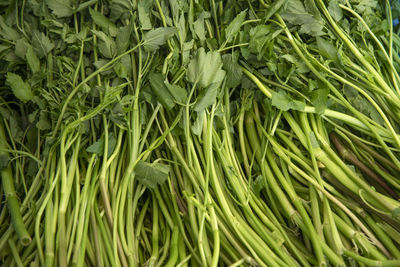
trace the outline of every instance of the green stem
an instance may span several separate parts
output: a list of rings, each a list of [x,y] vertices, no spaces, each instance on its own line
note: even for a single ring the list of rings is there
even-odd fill
[[[14,184],[14,180],[11,167],[9,162],[8,166],[1,170],[0,174],[1,174],[3,189],[8,207],[9,214],[11,215],[11,220],[13,224],[14,229],[18,236],[22,245],[26,246],[32,241],[31,237],[26,228],[21,214],[20,207],[17,195],[15,189]],[[0,149],[8,149],[8,145],[6,141],[7,140],[5,134],[3,126],[3,119],[0,114]],[[0,152],[0,155],[8,157],[8,154],[4,152]]]

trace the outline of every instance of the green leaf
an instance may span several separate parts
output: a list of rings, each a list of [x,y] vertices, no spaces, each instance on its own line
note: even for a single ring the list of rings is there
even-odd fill
[[[343,12],[341,8],[339,6],[336,0],[331,0],[330,2],[329,0],[328,10],[330,14],[335,21],[340,21],[343,17]]]
[[[252,190],[255,194],[256,196],[260,196],[260,193],[263,188],[264,190],[265,185],[263,176],[262,175],[258,175],[254,180],[251,185],[252,186]]]
[[[225,76],[225,72],[222,68],[222,62],[220,53],[216,51],[210,51],[206,53],[202,46],[197,52],[196,57],[191,60],[186,73],[188,81],[193,83],[197,83],[200,87],[205,88],[215,83],[220,84],[223,80]]]
[[[163,184],[168,178],[170,169],[169,165],[162,164],[160,163],[153,163],[153,164],[146,162],[142,161],[139,161],[136,166],[135,169],[135,175],[139,182],[140,182],[147,187],[152,189],[159,185]]]
[[[279,0],[277,1],[273,1],[272,4],[268,10],[267,14],[264,17],[264,21],[266,21],[268,20],[289,0]]]
[[[193,133],[196,135],[200,136],[202,132],[204,122],[205,112],[203,111],[201,112],[197,112],[197,117],[195,121],[192,125],[191,128]]]
[[[91,8],[89,8],[89,12],[91,16],[91,17],[95,23],[106,31],[112,36],[115,37],[117,34],[118,30],[115,24],[110,21],[109,19],[99,12],[96,11]]]
[[[169,92],[173,97],[176,101],[176,102],[183,103],[186,101],[187,97],[187,92],[185,89],[178,85],[173,85],[169,84],[166,80],[165,84],[168,89]]]
[[[206,32],[204,24],[204,19],[210,17],[210,14],[207,12],[202,12],[198,18],[193,24],[193,29],[195,34],[201,42],[204,42],[206,39]]]
[[[33,94],[30,85],[22,80],[22,78],[17,74],[13,74],[15,73],[8,72],[6,82],[10,85],[13,92],[16,97],[20,100],[24,102],[27,102],[32,99],[34,95]]]
[[[16,41],[20,39],[21,38],[19,32],[14,29],[6,24],[3,17],[0,16],[0,34],[4,39],[12,41]]]
[[[307,11],[302,1],[298,0],[289,0],[284,10],[281,14],[282,18],[291,24],[300,26],[299,34],[305,33],[314,36],[320,36],[324,34],[323,30],[324,26],[322,21],[318,20],[311,14]]]
[[[238,61],[238,57],[239,55],[237,51],[236,53],[232,54],[226,54],[222,56],[223,66],[223,67],[226,72],[226,86],[230,88],[234,88],[238,86],[240,84],[243,74],[242,70],[237,61]]]
[[[313,90],[311,101],[314,107],[317,114],[323,114],[327,106],[329,90],[328,88],[322,88],[314,91]]]
[[[226,43],[229,43],[238,33],[240,29],[243,22],[244,22],[247,11],[247,9],[238,14],[228,26],[225,30]]]
[[[152,24],[150,18],[151,11],[150,10],[153,1],[145,0],[143,0],[138,3],[138,9],[139,19],[142,31],[143,30],[148,30],[152,29]]]
[[[129,25],[122,27],[119,30],[116,37],[116,45],[118,53],[119,54],[121,54],[126,51],[128,47],[129,47],[131,34],[133,29],[132,24],[129,24]]]
[[[104,152],[104,147],[105,143],[104,140],[104,136],[101,137],[101,138],[88,147],[87,147],[86,151],[90,153],[94,153],[100,156],[103,156]],[[110,134],[108,138],[108,146],[107,157],[111,156],[115,148],[116,144],[116,139],[113,134]]]
[[[116,45],[113,39],[104,33],[104,32],[93,30],[92,31],[98,38],[99,36],[100,41],[98,44],[99,50],[102,55],[107,58],[111,58],[114,56],[115,56],[117,50]]]
[[[163,106],[169,110],[173,108],[175,105],[174,100],[167,88],[164,82],[165,78],[162,74],[158,73],[154,73],[149,76],[149,80],[153,91],[156,95],[158,100]]]
[[[329,59],[333,60],[337,60],[337,54],[338,52],[334,45],[329,41],[323,38],[319,37],[317,37],[317,46],[319,50],[320,54]]]
[[[40,130],[46,130],[51,129],[51,124],[46,120],[42,119],[40,120],[36,123],[36,127]]]
[[[47,5],[57,17],[68,17],[72,15],[74,11],[72,7],[72,0],[46,0]]]
[[[280,110],[285,111],[292,110],[296,110],[303,111],[305,107],[305,103],[302,102],[297,100],[292,99],[291,97],[282,91],[277,92],[279,93],[273,93],[272,98],[272,106],[274,106]]]
[[[104,140],[105,139],[101,138],[95,142],[86,149],[86,151],[90,153],[94,153],[98,155],[102,155],[104,150]]]
[[[161,46],[165,44],[169,38],[170,38],[176,33],[176,29],[171,27],[165,27],[163,28],[157,28],[145,33],[143,37],[143,45],[145,50],[149,52],[153,52],[159,49],[160,47]]]
[[[269,42],[270,38],[266,38],[271,32],[271,26],[269,25],[258,25],[255,27],[251,28],[249,33],[250,35],[249,47],[250,51],[254,53],[258,56],[260,56],[264,54],[263,52],[264,48],[268,42]]]
[[[33,49],[31,46],[29,46],[26,53],[26,57],[28,65],[33,73],[39,72],[40,70],[40,62]]]
[[[15,55],[16,53],[19,57],[24,59],[26,55],[27,50],[30,45],[28,43],[25,38],[21,38],[15,42]]]
[[[126,69],[122,63],[120,62],[119,62],[115,64],[113,68],[118,77],[119,77],[124,79],[128,77],[128,73]]]
[[[309,69],[305,63],[301,60],[299,60],[294,56],[289,54],[285,54],[287,55],[280,56],[296,66],[296,69],[298,73],[306,73],[310,70]]]
[[[210,85],[209,87],[202,90],[202,94],[199,96],[199,100],[197,101],[195,106],[194,109],[195,111],[200,112],[204,110],[208,107],[216,102],[216,100],[219,90],[219,84],[213,83],[215,84]]]
[[[32,35],[32,44],[35,51],[39,58],[43,58],[44,57],[55,47],[53,43],[50,40],[43,32],[35,31],[34,31]]]

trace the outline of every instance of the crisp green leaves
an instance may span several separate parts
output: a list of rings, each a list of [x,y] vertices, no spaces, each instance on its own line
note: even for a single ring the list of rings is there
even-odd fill
[[[303,34],[305,33],[314,36],[319,36],[324,34],[323,30],[324,26],[322,22],[314,17],[311,13],[307,11],[302,1],[298,0],[290,0],[287,4],[285,9],[281,14],[282,18],[291,24],[300,26],[299,34]]]
[[[226,86],[231,88],[235,88],[236,87],[240,84],[243,74],[242,70],[237,61],[238,61],[238,53],[235,53],[231,54],[227,54],[222,56],[223,64],[223,68],[226,72]]]
[[[316,113],[319,114],[323,114],[327,106],[329,90],[328,88],[320,88],[322,89],[318,89],[312,92],[312,96],[311,100],[313,105],[314,105]]]
[[[194,35],[199,39],[201,43],[205,41],[206,39],[206,32],[204,24],[204,20],[210,17],[210,16],[209,12],[207,12],[203,11],[198,17],[196,21],[193,24]]]
[[[309,69],[305,63],[301,60],[294,56],[289,54],[284,54],[286,55],[280,56],[289,62],[295,65],[296,69],[298,73],[305,73],[309,71]]]
[[[186,73],[188,81],[193,83],[197,83],[200,87],[205,88],[213,84],[220,84],[223,80],[225,76],[225,72],[222,68],[222,62],[220,53],[216,51],[210,51],[206,53],[204,48],[199,48],[197,52],[196,57],[191,60],[188,66],[187,73]]]
[[[104,152],[105,141],[104,136],[98,140],[88,147],[87,147],[86,151],[90,153],[94,153],[100,156],[101,156],[105,153]],[[116,141],[117,141],[113,134],[110,134],[108,137],[108,149],[107,154],[108,158],[112,154],[114,150],[116,145]]]
[[[142,31],[143,30],[148,30],[152,29],[152,24],[150,18],[150,9],[153,3],[152,2],[154,1],[145,0],[143,0],[138,3],[138,9],[139,19]]]
[[[26,58],[28,65],[33,73],[39,72],[40,70],[40,62],[33,49],[31,46],[29,46],[26,53]]]
[[[3,17],[0,16],[0,34],[4,39],[12,41],[16,41],[20,39],[20,34],[16,30],[11,27],[7,25],[3,18]]]
[[[243,22],[244,22],[247,11],[248,10],[244,10],[235,17],[235,18],[228,26],[225,30],[225,34],[226,42],[229,43],[238,33]]]
[[[51,128],[51,125],[48,120],[40,119],[42,120],[39,120],[36,124],[36,126],[38,129],[44,131],[42,130],[47,130]]]
[[[163,75],[159,73],[154,73],[149,76],[149,80],[153,91],[156,95],[158,100],[163,106],[169,110],[173,108],[175,104],[172,96],[168,90],[167,87],[164,82],[165,79]]]
[[[17,74],[16,74],[9,72],[8,71],[6,80],[7,82],[10,86],[14,94],[17,98],[23,102],[27,102],[32,99],[34,95],[33,94],[30,85],[22,80],[22,78]]]
[[[34,31],[32,35],[32,44],[35,51],[39,58],[43,58],[44,57],[55,47],[54,43],[50,41],[50,40],[43,32],[35,31]]]
[[[322,55],[329,59],[333,60],[337,60],[337,53],[338,53],[336,48],[332,43],[332,41],[329,41],[321,37],[317,37],[317,46],[321,55]]]
[[[177,102],[182,103],[183,103],[186,101],[187,97],[187,92],[185,89],[178,85],[173,85],[169,84],[166,80],[165,84],[168,89],[169,92]]]
[[[203,126],[204,125],[205,111],[201,111],[196,113],[197,115],[196,119],[192,125],[191,128],[192,132],[196,135],[200,136],[202,132]]]
[[[207,89],[203,90],[194,108],[195,111],[200,112],[207,108],[209,106],[215,103],[219,90],[217,89],[219,89],[217,84],[210,85]]]
[[[340,21],[343,17],[343,12],[339,5],[337,1],[331,0],[330,2],[329,0],[328,10],[333,19],[335,19],[335,21]]]
[[[273,93],[272,98],[272,106],[274,106],[280,110],[285,111],[292,110],[296,110],[303,111],[305,107],[305,103],[302,102],[297,100],[292,99],[290,96],[282,91],[277,92],[279,93]]]
[[[202,111],[210,105],[214,103],[218,94],[220,86],[225,77],[226,72],[222,68],[222,61],[221,56],[218,51],[213,51],[205,52],[204,48],[200,48],[197,52],[196,56],[189,62],[188,68],[186,73],[187,79],[190,82],[196,84],[202,88],[203,88],[195,106],[194,110],[198,112]]]
[[[116,37],[116,45],[118,53],[119,54],[121,54],[126,51],[130,43],[130,39],[133,28],[131,23],[129,25],[122,27],[119,30]]]
[[[99,41],[98,45],[100,52],[103,56],[107,58],[111,58],[116,55],[117,49],[116,45],[113,39],[103,32],[94,30],[91,31],[100,39],[100,43]]]
[[[46,0],[46,4],[47,4],[50,10],[52,10],[53,14],[57,16],[58,17],[67,17],[72,15],[74,11],[72,7],[72,0]]]
[[[143,37],[143,46],[145,50],[149,52],[153,52],[159,49],[160,47],[161,46],[165,44],[169,38],[170,38],[176,33],[176,29],[171,27],[165,27],[163,28],[157,28],[145,33]]]
[[[170,169],[169,165],[167,165],[159,163],[150,163],[142,161],[139,161],[136,166],[135,169],[135,176],[138,180],[140,182],[144,185],[152,189],[159,185],[163,184],[168,178]]]
[[[108,32],[111,36],[115,37],[117,33],[118,30],[115,24],[110,21],[109,19],[99,12],[96,11],[90,8],[89,9],[90,15],[94,22],[104,30]]]
[[[268,11],[264,17],[264,19],[265,21],[269,19],[283,6],[285,5],[288,0],[280,0],[276,1],[273,1],[271,6],[268,10]]]

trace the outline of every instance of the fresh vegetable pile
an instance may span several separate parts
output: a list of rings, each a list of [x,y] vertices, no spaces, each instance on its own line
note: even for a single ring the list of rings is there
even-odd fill
[[[400,4],[373,0],[208,0],[81,0],[1,0],[0,5],[0,196],[0,266],[379,266],[400,266],[400,42],[398,22]]]

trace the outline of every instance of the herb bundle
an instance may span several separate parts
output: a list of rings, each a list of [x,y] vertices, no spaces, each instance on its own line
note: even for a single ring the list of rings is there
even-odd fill
[[[400,266],[400,87],[399,26],[392,22],[399,12],[396,3],[391,9],[389,1],[359,0],[280,0],[276,1],[254,0],[140,0],[88,1],[66,0],[0,0],[0,161],[2,202],[0,206],[0,263],[5,266],[360,266]]]

